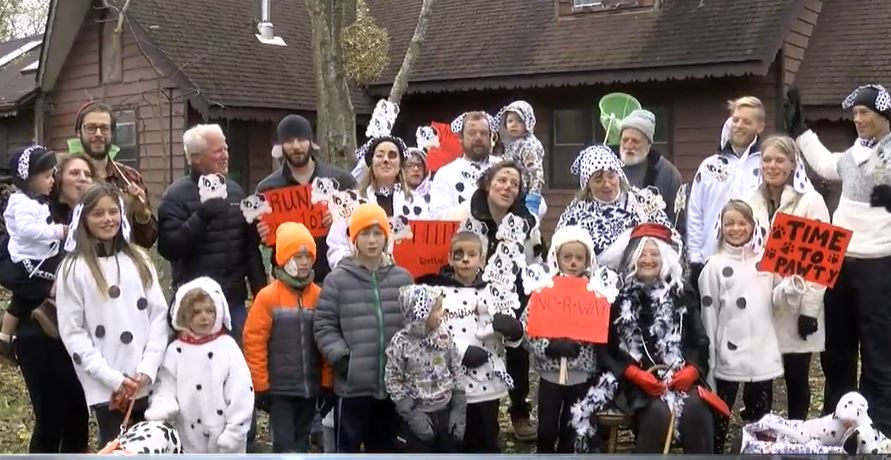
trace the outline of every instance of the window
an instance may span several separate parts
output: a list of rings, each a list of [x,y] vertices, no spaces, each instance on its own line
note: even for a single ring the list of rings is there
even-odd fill
[[[138,121],[135,109],[120,109],[115,111],[116,123],[114,142],[120,149],[114,160],[137,169],[139,168]]]
[[[557,4],[557,8],[558,16],[569,16],[580,14],[633,11],[637,12],[657,9],[662,0],[555,0]]]
[[[672,137],[671,111],[669,106],[648,106],[647,109],[654,113],[656,120],[656,126],[654,136],[654,142],[652,148],[655,149],[670,161],[674,161],[671,141]]]
[[[573,0],[573,7],[576,8],[596,6],[601,6],[602,0]]]
[[[107,18],[101,28],[100,53],[100,79],[102,83],[118,82],[122,81],[123,71],[122,33],[115,32],[118,21]]]

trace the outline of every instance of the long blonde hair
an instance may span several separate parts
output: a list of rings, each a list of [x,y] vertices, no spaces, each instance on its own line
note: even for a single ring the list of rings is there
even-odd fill
[[[105,183],[98,183],[85,192],[82,201],[83,208],[77,221],[71,224],[77,226],[75,236],[76,248],[68,254],[63,262],[61,272],[65,278],[70,277],[78,259],[83,259],[92,274],[96,284],[103,296],[108,296],[108,282],[99,264],[99,254],[98,247],[100,243],[90,232],[87,225],[88,216],[102,198],[109,197],[118,205],[121,219],[125,219],[125,209],[121,209],[121,194],[115,186]],[[112,242],[113,253],[122,253],[130,258],[137,267],[142,284],[146,289],[152,286],[153,280],[153,274],[148,256],[139,248],[125,239],[123,233],[123,225],[121,225]],[[119,265],[118,280],[121,276]]]
[[[792,164],[792,169],[787,180],[787,184],[791,184],[794,179],[795,170],[797,166],[800,151],[795,141],[791,137],[780,135],[772,135],[763,141],[761,145],[762,157],[768,147],[774,147],[784,155]]]
[[[377,181],[374,175],[372,166],[369,166],[363,173],[359,181],[357,188],[358,188],[357,193],[363,198],[367,198],[367,189],[373,186],[376,190],[377,186]],[[403,173],[403,160],[400,159],[398,171],[395,183],[400,185],[406,200],[409,201],[412,199],[412,193],[404,174]],[[374,152],[369,152],[370,154]]]

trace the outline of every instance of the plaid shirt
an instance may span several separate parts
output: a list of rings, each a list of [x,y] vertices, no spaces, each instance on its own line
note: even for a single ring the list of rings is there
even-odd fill
[[[109,159],[106,166],[106,176],[105,181],[115,185],[123,194],[127,211],[127,217],[132,227],[132,239],[134,243],[147,249],[153,246],[157,239],[158,231],[158,224],[157,219],[153,212],[147,222],[140,222],[137,218],[137,214],[142,214],[146,208],[151,212],[151,205],[148,191],[145,185],[141,174],[135,169]],[[145,204],[141,203],[127,192],[128,183],[135,184],[145,192]]]

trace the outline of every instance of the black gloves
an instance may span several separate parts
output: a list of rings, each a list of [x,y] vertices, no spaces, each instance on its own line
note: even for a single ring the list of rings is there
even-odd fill
[[[802,314],[800,314],[798,318],[798,331],[799,335],[803,340],[807,340],[807,336],[814,334],[818,329],[818,322],[817,318],[816,318]]]
[[[263,391],[255,393],[255,407],[259,410],[269,413],[271,409],[272,398],[268,391]]]
[[[873,187],[870,197],[870,205],[873,207],[884,207],[889,212],[891,212],[891,186],[884,184]]]
[[[495,314],[493,318],[493,329],[497,332],[501,333],[507,341],[513,341],[520,340],[523,336],[523,331],[522,324],[514,316],[502,314]]]
[[[788,90],[784,100],[784,118],[785,130],[791,138],[796,138],[806,131],[806,127],[804,122],[799,91],[796,87],[792,87]]]
[[[229,207],[229,203],[225,199],[219,198],[213,198],[201,204],[197,211],[200,218],[206,222],[225,214],[225,213]]]
[[[563,358],[573,359],[579,356],[581,348],[579,343],[568,339],[552,339],[546,349],[545,354],[552,359]]]
[[[478,346],[471,345],[466,349],[462,363],[463,365],[469,368],[476,368],[481,366],[487,362],[489,357],[489,352]]]

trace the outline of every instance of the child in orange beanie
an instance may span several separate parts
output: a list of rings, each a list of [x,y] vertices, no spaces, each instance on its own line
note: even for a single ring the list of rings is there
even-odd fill
[[[325,279],[318,305],[315,332],[316,342],[325,358],[334,365],[335,374],[334,391],[339,398],[335,412],[337,453],[358,453],[363,445],[365,453],[384,453],[393,452],[399,419],[385,386],[386,346],[403,325],[403,317],[399,300],[399,289],[414,282],[408,270],[394,265],[386,250],[391,233],[387,216],[384,210],[376,204],[360,204],[350,217],[349,232],[353,254],[343,259]]]
[[[310,232],[303,224],[288,222],[279,226],[276,233],[275,264],[273,268],[274,281],[258,293],[248,314],[243,335],[243,349],[251,374],[256,394],[257,406],[270,413],[270,425],[274,453],[308,453],[311,424],[316,412],[316,401],[323,387],[331,388],[333,381],[330,366],[323,360],[315,343],[313,334],[316,306],[321,290],[319,286],[313,283],[314,275],[312,268],[316,257],[316,244]]]

